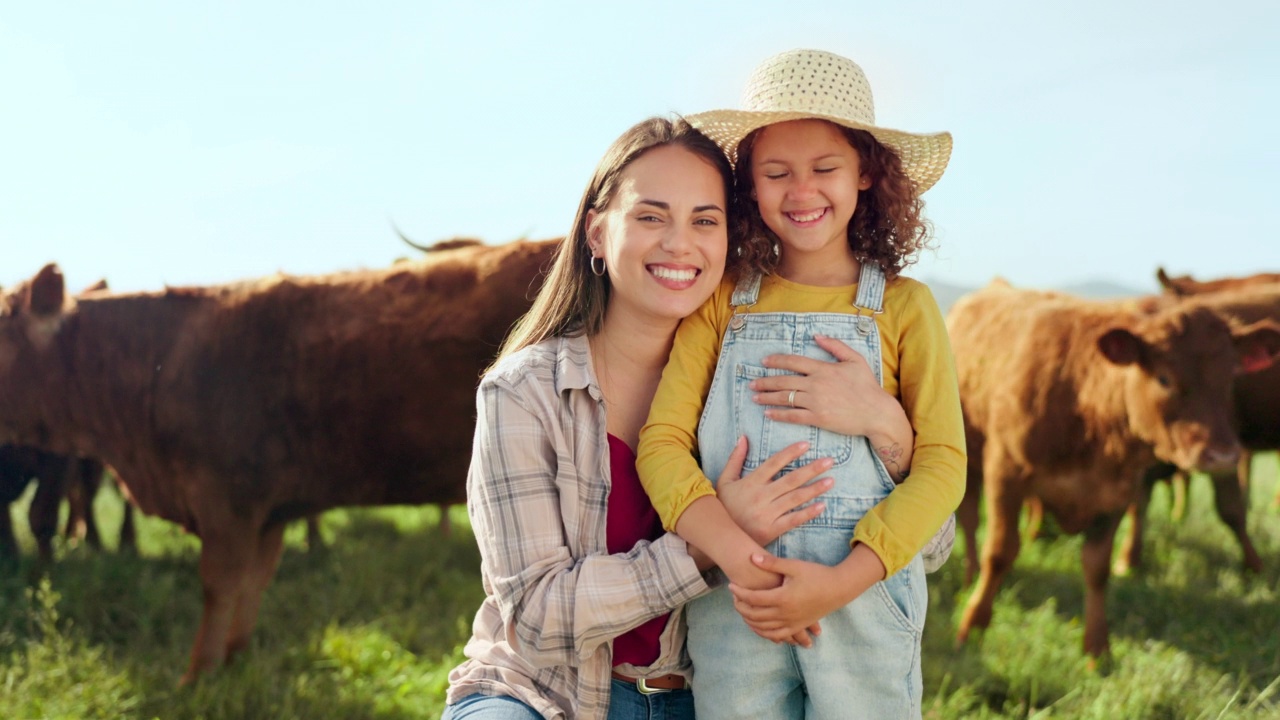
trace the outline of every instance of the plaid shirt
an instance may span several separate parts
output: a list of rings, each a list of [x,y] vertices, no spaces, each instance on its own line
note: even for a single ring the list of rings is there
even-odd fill
[[[547,718],[606,718],[608,710],[613,638],[662,613],[673,613],[661,637],[660,657],[647,669],[621,665],[619,671],[632,676],[692,675],[684,644],[683,604],[709,589],[678,535],[666,534],[653,542],[640,541],[626,554],[610,555],[606,549],[605,517],[610,485],[604,404],[593,372],[586,336],[552,338],[505,358],[481,381],[477,401],[477,427],[468,479],[468,511],[482,557],[482,580],[487,596],[477,613],[465,654],[469,659],[450,673],[449,703],[475,693],[509,696],[527,703]]]

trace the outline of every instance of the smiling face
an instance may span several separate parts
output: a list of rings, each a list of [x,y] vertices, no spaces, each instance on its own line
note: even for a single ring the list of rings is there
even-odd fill
[[[621,175],[616,192],[605,209],[588,213],[588,240],[592,256],[604,259],[611,287],[608,316],[627,316],[647,322],[657,321],[672,326],[705,302],[723,277],[728,245],[725,190],[722,175],[712,164],[684,148],[672,145],[652,149],[630,163]]]
[[[822,120],[798,120],[771,125],[761,130],[750,155],[753,192],[762,220],[782,242],[779,270],[783,277],[807,283],[813,275],[848,277],[845,282],[853,282],[856,276],[851,274],[857,265],[848,241],[848,228],[857,205],[859,191],[871,188],[870,176],[862,173],[859,155],[836,125]]]

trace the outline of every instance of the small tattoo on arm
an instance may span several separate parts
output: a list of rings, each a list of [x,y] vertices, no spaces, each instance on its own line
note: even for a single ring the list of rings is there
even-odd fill
[[[908,471],[901,468],[900,461],[903,454],[903,450],[897,442],[890,445],[877,448],[876,451],[879,456],[892,477],[901,480],[906,478]]]

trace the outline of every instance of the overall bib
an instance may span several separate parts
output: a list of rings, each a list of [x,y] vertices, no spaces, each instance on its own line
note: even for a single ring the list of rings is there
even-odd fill
[[[687,604],[688,648],[694,664],[693,691],[699,720],[726,718],[917,718],[921,712],[922,681],[920,667],[921,638],[928,601],[923,562],[918,555],[904,569],[867,590],[855,601],[821,620],[822,634],[810,649],[770,642],[751,631],[734,608],[726,586]],[[748,276],[739,281],[731,300],[735,311],[726,334],[698,430],[702,469],[707,478],[718,478],[739,435],[750,441],[744,474],[793,442],[808,440],[810,450],[782,472],[827,456],[836,463],[823,477],[833,477],[836,485],[819,499],[827,505],[823,514],[772,542],[767,549],[779,558],[795,558],[833,566],[848,557],[854,527],[864,514],[896,487],[866,438],[766,419],[748,384],[753,378],[786,372],[762,367],[760,360],[769,354],[792,354],[831,360],[812,338],[820,333],[840,340],[864,356],[882,385],[880,336],[873,316],[882,312],[885,278],[878,266],[864,262],[852,313],[749,313],[759,295],[761,276]]]

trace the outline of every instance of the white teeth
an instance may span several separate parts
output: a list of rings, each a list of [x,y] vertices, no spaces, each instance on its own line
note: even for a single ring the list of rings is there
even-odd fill
[[[788,215],[793,221],[802,223],[816,220],[822,216],[825,212],[825,208],[808,212],[804,214],[788,213]]]
[[[677,270],[659,266],[653,266],[650,271],[655,277],[681,282],[691,281],[696,278],[697,271],[692,269],[684,270]]]

